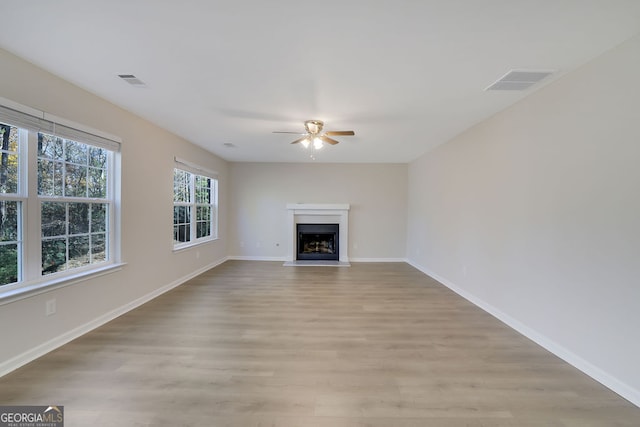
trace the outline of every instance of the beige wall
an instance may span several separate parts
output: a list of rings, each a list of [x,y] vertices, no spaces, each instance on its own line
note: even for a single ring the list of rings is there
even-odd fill
[[[353,260],[396,260],[405,258],[406,236],[407,164],[334,164],[232,163],[230,167],[230,195],[229,256],[265,259],[284,259],[287,251],[287,214],[286,205],[290,203],[347,203],[351,205],[349,216],[349,257]]]
[[[227,166],[226,162],[174,135],[155,126],[0,49],[0,96],[13,101],[122,137],[122,259],[126,264],[122,270],[100,277],[0,306],[0,374],[26,358],[54,344],[49,341],[70,338],[86,326],[102,319],[148,295],[179,282],[193,273],[225,258],[227,211],[220,212],[221,219],[220,240],[176,253],[172,252],[172,176],[174,155],[192,161],[220,173],[220,204],[227,207]],[[57,314],[45,318],[45,302],[54,297],[57,303]]]
[[[413,263],[627,397],[640,405],[640,341],[638,337],[640,290],[640,105],[640,37],[610,52],[411,163],[409,170],[408,239],[407,256]]]

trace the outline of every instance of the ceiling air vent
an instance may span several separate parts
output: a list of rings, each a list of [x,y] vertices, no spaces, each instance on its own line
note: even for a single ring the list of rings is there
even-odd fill
[[[117,76],[119,77],[125,81],[133,86],[140,87],[145,87],[146,85],[144,82],[139,79],[134,75],[130,74],[121,74]]]
[[[501,90],[514,91],[525,90],[542,80],[553,73],[553,71],[547,70],[540,71],[526,70],[512,70],[484,90]]]

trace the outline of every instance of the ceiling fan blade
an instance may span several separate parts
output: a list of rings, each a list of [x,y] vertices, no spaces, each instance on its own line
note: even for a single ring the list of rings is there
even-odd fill
[[[329,144],[334,145],[339,143],[339,141],[333,139],[326,136],[327,135],[322,135],[318,137],[323,141]]]
[[[302,142],[303,140],[307,139],[306,135],[305,137],[301,138],[298,139],[290,143],[293,144],[294,144]]]
[[[284,131],[274,131],[272,133],[292,134],[303,135],[307,134],[305,133],[300,132]]]
[[[355,135],[355,132],[353,131],[328,131],[324,133],[326,134],[324,135],[335,136],[341,136],[339,135],[346,136],[351,136]]]

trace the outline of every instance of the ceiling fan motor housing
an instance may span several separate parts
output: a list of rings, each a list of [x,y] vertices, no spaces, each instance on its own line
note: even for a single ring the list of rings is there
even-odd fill
[[[317,120],[308,120],[306,121],[305,122],[305,128],[309,134],[314,135],[315,135],[319,134],[322,130],[324,125],[323,121]]]

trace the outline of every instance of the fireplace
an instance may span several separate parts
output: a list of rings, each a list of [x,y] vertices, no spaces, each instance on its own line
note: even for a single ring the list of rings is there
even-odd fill
[[[350,204],[319,204],[291,203],[286,205],[287,213],[287,229],[286,242],[287,252],[284,265],[289,266],[327,265],[343,267],[350,266],[348,253],[349,245],[348,239],[349,231],[349,217]],[[298,257],[298,224],[315,226],[329,224],[336,227],[335,248],[331,259],[318,258],[302,259]],[[319,243],[317,252],[321,252]],[[323,229],[320,233],[314,234],[325,234]]]
[[[311,224],[299,223],[297,226],[297,260],[339,260],[339,224]]]

